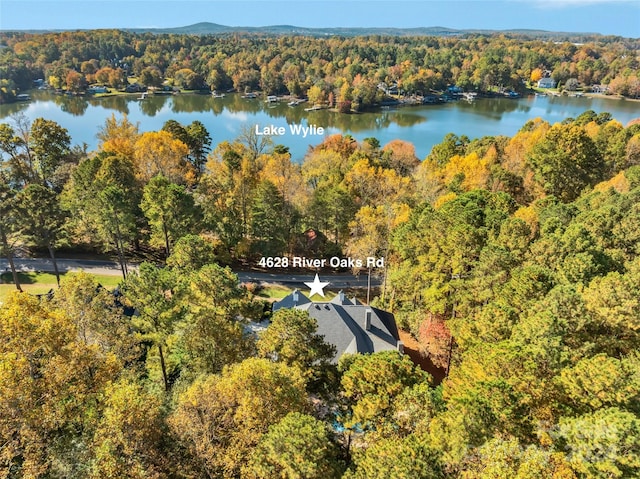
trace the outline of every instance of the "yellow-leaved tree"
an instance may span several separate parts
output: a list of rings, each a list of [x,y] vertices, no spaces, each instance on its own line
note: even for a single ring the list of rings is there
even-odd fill
[[[136,169],[136,176],[140,181],[147,182],[156,175],[161,174],[167,178],[173,183],[180,184],[192,184],[195,180],[195,172],[187,160],[189,149],[183,142],[174,138],[169,132],[163,131],[143,133],[134,144],[134,161]]]
[[[99,142],[99,148],[103,151],[119,154],[133,160],[135,149],[135,144],[140,136],[138,124],[133,124],[125,114],[119,122],[113,113],[111,117],[107,118],[104,125],[99,131],[97,135]]]
[[[96,425],[96,414],[99,410],[99,399],[106,385],[115,379],[122,366],[113,353],[104,351],[98,344],[89,344],[80,338],[77,325],[67,312],[33,296],[15,293],[0,308],[0,445],[0,476],[5,477],[79,477],[81,465],[88,460],[90,436]],[[81,436],[76,431],[84,431]]]
[[[247,462],[251,454],[269,427],[276,424],[290,412],[304,412],[307,407],[304,381],[298,369],[282,363],[275,363],[267,359],[251,358],[225,369],[221,375],[209,375],[197,380],[179,397],[176,409],[169,419],[170,426],[188,449],[201,463],[211,476],[238,477],[240,470]]]

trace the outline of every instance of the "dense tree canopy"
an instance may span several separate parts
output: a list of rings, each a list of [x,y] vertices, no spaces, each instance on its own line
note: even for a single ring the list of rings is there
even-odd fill
[[[170,477],[189,479],[233,477],[622,478],[639,476],[640,264],[640,124],[622,126],[608,115],[589,111],[557,125],[531,119],[512,137],[469,138],[447,135],[420,164],[410,144],[398,140],[382,146],[374,137],[360,142],[347,135],[331,135],[309,149],[302,166],[293,163],[286,147],[245,132],[235,141],[218,143],[209,153],[210,135],[199,125],[167,122],[161,131],[143,134],[126,118],[110,118],[100,130],[98,152],[76,152],[64,130],[48,119],[28,124],[21,117],[0,125],[0,251],[11,260],[15,252],[48,250],[55,259],[57,248],[110,253],[119,259],[124,279],[114,292],[84,274],[64,278],[51,297],[9,296],[0,307],[0,467],[5,478]],[[385,278],[375,305],[393,312],[399,325],[418,342],[416,347],[442,374],[435,380],[398,351],[342,357],[336,368],[333,350],[317,332],[317,323],[301,310],[278,310],[264,330],[249,322],[271,315],[257,295],[260,285],[241,285],[232,270],[217,263],[254,265],[263,254],[327,258],[334,255],[384,256],[386,264],[371,271]],[[317,39],[331,49],[314,51],[308,66],[266,56],[254,76],[251,55],[206,57],[217,73],[206,79],[274,90],[310,88],[304,68],[312,68],[321,79],[343,43],[360,49],[360,59],[373,55],[364,40]],[[382,68],[398,82],[425,88],[445,72],[414,70],[413,39],[368,39],[389,45],[380,62],[402,50],[403,62]],[[362,102],[368,93],[367,62],[357,62],[344,60],[339,101]],[[468,82],[511,81],[497,54],[478,61],[484,75],[469,72]],[[461,38],[489,51],[501,42],[519,51],[510,38]],[[421,47],[420,55],[435,55],[438,44],[454,46],[458,40],[438,39]],[[159,56],[162,68],[176,74],[187,68],[201,75],[186,59],[179,67]],[[104,46],[130,56],[141,46],[123,41]],[[98,75],[105,66],[88,58],[80,67],[86,75]],[[586,58],[581,46],[560,44],[553,48]],[[281,38],[283,50],[297,42],[312,48],[315,40]],[[39,51],[53,62],[59,53],[55,42]],[[172,37],[140,37],[140,43],[167,42]],[[129,64],[142,71],[150,66],[135,56]],[[238,37],[248,52],[257,41]],[[80,32],[66,34],[71,46]]]
[[[0,99],[12,100],[19,89],[30,88],[33,80],[44,78],[52,87],[76,91],[93,82],[119,88],[126,84],[127,75],[135,75],[140,83],[147,86],[159,86],[164,79],[177,87],[188,89],[208,88],[223,91],[233,87],[240,92],[262,89],[267,95],[287,93],[296,96],[307,96],[311,103],[328,103],[345,111],[356,111],[380,101],[386,91],[393,89],[406,94],[427,95],[433,90],[444,91],[449,85],[456,84],[467,90],[522,89],[525,83],[549,76],[568,89],[603,84],[608,86],[611,93],[637,98],[640,94],[637,70],[638,40],[617,37],[585,36],[574,38],[535,38],[505,34],[420,37],[402,36],[317,37],[234,34],[214,35],[141,34],[111,30],[38,34],[30,33],[2,33],[0,40],[6,46],[0,53],[0,78],[4,79]]]

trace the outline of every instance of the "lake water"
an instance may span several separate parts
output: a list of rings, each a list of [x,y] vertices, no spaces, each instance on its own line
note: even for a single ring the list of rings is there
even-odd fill
[[[539,97],[480,99],[473,102],[461,101],[432,105],[386,109],[358,114],[341,114],[327,110],[305,111],[306,103],[292,108],[283,103],[269,104],[260,99],[246,99],[236,94],[214,99],[211,95],[181,94],[170,96],[151,96],[141,101],[136,101],[136,95],[101,98],[70,97],[54,95],[46,91],[33,91],[31,102],[0,105],[0,122],[10,121],[9,116],[21,110],[30,120],[41,117],[55,121],[68,130],[74,144],[86,143],[90,150],[95,149],[97,142],[96,134],[107,118],[114,114],[119,118],[124,114],[143,131],[158,131],[167,120],[173,119],[185,125],[197,119],[201,121],[211,134],[214,146],[221,141],[235,139],[244,127],[285,127],[285,135],[273,137],[275,143],[288,146],[294,160],[301,161],[309,146],[321,143],[322,136],[291,135],[289,124],[313,125],[324,128],[325,135],[337,133],[350,134],[359,141],[369,137],[376,137],[383,145],[394,139],[400,139],[414,143],[418,158],[423,159],[438,142],[449,132],[474,138],[490,135],[513,135],[530,119],[540,117],[553,124],[591,109],[597,113],[609,112],[624,125],[634,118],[640,117],[640,102],[601,98]]]

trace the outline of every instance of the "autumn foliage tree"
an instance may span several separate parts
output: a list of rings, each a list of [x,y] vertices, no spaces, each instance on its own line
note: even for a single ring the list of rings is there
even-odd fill
[[[187,163],[188,146],[165,131],[143,133],[134,143],[134,152],[133,157],[136,170],[136,177],[143,182],[147,182],[156,175],[160,174],[177,184],[192,184],[195,178],[193,168]]]
[[[80,340],[75,323],[65,312],[28,295],[14,295],[0,309],[0,402],[0,436],[3,446],[0,452],[0,464],[7,475],[38,477],[72,474],[75,478],[90,456],[88,452],[92,432],[96,429],[95,418],[89,411],[94,410],[105,387],[120,371],[121,365],[115,354]]]
[[[265,434],[269,431],[269,427],[276,424],[290,412],[305,412],[307,404],[304,388],[304,381],[298,371],[282,363],[275,363],[265,359],[252,358],[224,370],[221,375],[204,377],[196,381],[179,397],[176,409],[170,418],[170,424],[177,435],[197,459],[208,475],[215,475],[220,472],[227,476],[238,475]]]

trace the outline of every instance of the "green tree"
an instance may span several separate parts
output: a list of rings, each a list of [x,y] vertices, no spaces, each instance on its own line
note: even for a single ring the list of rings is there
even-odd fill
[[[211,137],[205,126],[199,120],[193,120],[185,129],[189,137],[189,141],[188,145],[190,149],[189,157],[198,175],[202,174],[207,160],[207,156],[210,151],[211,145]]]
[[[243,477],[259,479],[270,479],[276,477],[290,479],[329,479],[341,477],[342,467],[338,459],[339,453],[337,446],[331,440],[331,435],[327,425],[308,415],[295,412],[288,414],[279,422],[269,428],[269,432],[262,437],[256,448],[251,455],[250,462],[243,471]]]
[[[471,463],[470,467],[466,468],[463,474],[465,478],[474,479],[500,479],[508,477],[515,479],[547,478],[562,479],[576,479],[576,475],[572,471],[566,459],[562,453],[556,453],[531,445],[526,448],[520,445],[517,439],[492,439],[479,448],[477,452],[480,460]]]
[[[342,244],[349,235],[349,224],[354,218],[358,208],[354,197],[348,193],[345,186],[341,184],[331,184],[319,186],[313,190],[312,197],[305,220],[311,226],[315,227],[324,232],[332,239],[335,244]]]
[[[193,165],[198,176],[203,173],[204,168],[211,145],[211,138],[209,133],[205,126],[200,121],[195,120],[190,124],[185,127],[174,120],[168,120],[163,126],[163,130],[171,133],[174,138],[184,143],[189,149],[189,160]]]
[[[479,430],[484,436],[470,438],[471,445],[478,445],[479,441],[498,433],[507,434],[527,440],[532,436],[536,420],[545,420],[557,406],[556,400],[557,394],[553,378],[560,366],[554,361],[556,351],[541,344],[523,346],[514,341],[504,341],[497,343],[483,343],[464,352],[459,360],[460,364],[452,368],[444,386],[443,394],[449,408],[464,412],[475,424],[473,433]]]
[[[640,317],[638,313],[640,309],[640,302],[638,298],[638,281],[640,277],[640,260],[636,259],[629,267],[629,271],[624,274],[616,272],[609,273],[605,276],[594,279],[583,294],[587,309],[593,314],[593,333],[603,351],[614,357],[620,354],[627,354],[637,349],[640,342]]]
[[[560,446],[567,451],[570,463],[577,472],[587,478],[621,478],[634,477],[640,474],[640,419],[632,413],[616,408],[606,408],[574,418],[561,418],[556,436]]]
[[[47,185],[51,184],[55,173],[68,158],[70,151],[70,137],[67,130],[52,120],[48,120],[41,118],[37,118],[31,126],[29,141],[29,146],[34,156],[34,164],[38,177],[42,183]],[[56,185],[60,187],[63,185]]]
[[[174,80],[175,84],[185,89],[190,90],[202,89],[205,85],[204,78],[199,74],[188,68],[184,68],[177,71],[174,76]]]
[[[240,314],[247,315],[246,310],[249,302],[246,289],[239,286],[237,276],[228,268],[223,268],[214,263],[205,265],[199,269],[191,272],[182,271],[181,286],[184,292],[184,302],[188,307],[184,319],[177,330],[175,339],[177,360],[181,368],[181,375],[187,378],[204,373],[218,373],[227,365],[243,360],[254,352],[253,338],[246,336],[243,325],[239,318]]]
[[[151,179],[144,188],[141,206],[143,212],[148,219],[151,227],[151,244],[164,245],[166,257],[170,257],[172,245],[180,237],[193,232],[198,221],[199,212],[195,206],[193,196],[187,192],[184,187],[170,182],[167,178],[161,175],[157,175]]]
[[[339,367],[343,372],[341,383],[344,395],[350,406],[350,411],[341,420],[348,428],[358,424],[363,428],[374,428],[385,423],[393,413],[393,406],[398,397],[402,395],[406,388],[410,388],[416,384],[430,380],[430,376],[418,368],[409,358],[395,351],[386,351],[367,355],[352,355],[344,357],[340,360]]]
[[[14,128],[7,123],[0,124],[0,151],[8,157],[8,166],[9,176],[18,184],[38,183],[53,188],[58,191],[62,189],[65,175],[61,173],[65,166],[74,161],[70,146],[70,137],[67,130],[54,121],[38,118],[31,123],[24,114],[17,114],[12,117]]]
[[[581,412],[595,411],[601,408],[615,406],[625,408],[635,407],[637,411],[640,398],[640,360],[638,353],[634,352],[627,357],[618,359],[602,354],[580,360],[572,367],[563,369],[558,378],[567,397],[566,402],[572,405],[576,411]]]
[[[317,376],[321,368],[326,367],[328,362],[335,356],[335,347],[326,343],[323,336],[317,334],[317,322],[305,311],[294,309],[280,309],[273,314],[270,325],[261,335],[257,345],[258,353],[263,356],[299,369],[305,378]]]
[[[534,146],[527,159],[534,171],[537,179],[547,194],[554,195],[564,202],[568,202],[577,198],[586,186],[593,185],[601,180],[604,167],[603,159],[595,144],[587,134],[583,126],[556,124],[550,129],[542,140]]]
[[[36,245],[47,249],[53,265],[58,285],[60,285],[60,274],[55,253],[57,242],[61,239],[62,229],[65,219],[65,213],[60,206],[58,195],[50,189],[38,184],[30,184],[17,195],[17,204],[23,227],[22,232]]]
[[[404,438],[386,438],[378,441],[366,449],[355,454],[354,465],[343,477],[347,479],[391,478],[404,479],[416,478],[431,479],[441,479],[445,477],[439,453],[433,448],[429,446],[428,440],[424,437],[414,435],[410,435]]]
[[[245,232],[243,209],[245,200],[242,196],[238,198],[235,194],[235,170],[227,171],[227,166],[216,162],[207,169],[212,169],[216,172],[206,173],[202,176],[195,194],[197,199],[197,203],[203,212],[204,223],[209,231],[213,233],[221,243],[224,250],[231,251],[243,239]],[[241,186],[238,190],[244,190]]]
[[[218,258],[213,242],[198,235],[189,234],[179,238],[176,242],[170,255],[167,259],[167,265],[181,272],[189,272],[198,270],[208,264],[216,263]]]
[[[176,120],[170,119],[165,122],[162,127],[162,130],[170,133],[175,139],[179,140],[186,145],[189,146],[190,141],[189,136],[185,128]]]
[[[109,251],[116,251],[124,279],[128,272],[126,257],[127,244],[135,238],[138,233],[137,221],[141,214],[138,207],[141,191],[135,179],[133,162],[122,154],[102,152],[82,162],[75,170],[62,195],[62,201],[72,214],[70,220],[74,229],[81,234],[87,234]]]
[[[33,155],[28,146],[29,130],[29,126],[27,118],[19,116],[14,118],[15,128],[7,123],[0,124],[0,150],[2,153],[2,170],[15,183],[22,184],[35,181],[34,160]]]
[[[15,287],[18,291],[22,291],[14,260],[14,256],[15,244],[13,240],[13,233],[17,232],[19,228],[19,217],[17,214],[17,209],[15,204],[17,192],[8,185],[0,175],[0,254],[6,257],[10,267]]]
[[[459,137],[452,133],[448,133],[441,143],[433,147],[431,153],[426,157],[425,165],[431,164],[440,167],[446,165],[451,158],[456,155],[465,155],[465,149],[469,142],[469,138],[465,136]]]
[[[138,82],[148,87],[159,87],[162,85],[163,79],[161,71],[156,67],[150,66],[143,69],[140,73],[138,78]]]
[[[143,341],[148,341],[157,349],[164,389],[168,391],[171,385],[166,358],[166,351],[169,337],[174,333],[176,324],[183,316],[184,305],[179,297],[177,279],[174,273],[169,269],[157,267],[149,263],[142,263],[138,272],[134,272],[128,275],[122,286],[124,297],[129,304],[135,308],[137,314],[132,320],[134,325],[139,332]]]
[[[285,203],[281,194],[273,183],[267,180],[263,180],[257,187],[251,211],[251,228],[253,235],[257,241],[256,250],[261,252],[264,255],[276,256],[285,252],[288,243],[290,232],[283,228],[283,224],[287,220],[282,216],[285,209]]]

